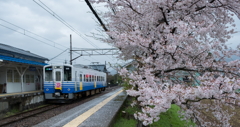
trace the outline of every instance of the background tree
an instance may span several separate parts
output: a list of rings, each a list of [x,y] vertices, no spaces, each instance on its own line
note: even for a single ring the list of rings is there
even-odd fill
[[[90,2],[104,2],[111,11],[105,13],[108,38],[101,38],[101,40],[119,48],[122,53],[119,58],[126,60],[133,59],[137,62],[137,69],[130,73],[126,69],[122,69],[120,73],[123,77],[130,78],[129,84],[133,87],[127,91],[128,94],[137,98],[132,105],[137,105],[141,107],[141,111],[135,113],[135,118],[139,119],[145,126],[153,122],[159,120],[159,114],[168,110],[173,102],[178,105],[183,109],[186,118],[192,117],[199,126],[229,126],[229,119],[233,115],[222,109],[224,108],[219,104],[230,104],[239,105],[239,95],[234,92],[239,89],[240,83],[239,74],[240,62],[238,59],[227,63],[226,59],[234,55],[240,56],[239,51],[226,46],[226,43],[233,33],[235,33],[233,15],[240,17],[240,0],[110,0],[93,0]],[[204,108],[209,105],[204,105],[198,102],[203,99],[210,99],[218,104],[210,106],[213,116],[217,118],[220,122],[206,122],[200,117],[201,113],[195,108]],[[195,82],[192,84],[186,83],[183,78],[186,74]]]

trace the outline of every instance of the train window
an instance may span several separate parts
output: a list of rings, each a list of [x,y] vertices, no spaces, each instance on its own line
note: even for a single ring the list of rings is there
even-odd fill
[[[86,76],[84,74],[84,82],[86,82]]]
[[[79,79],[80,82],[82,82],[82,74],[80,74]]]
[[[96,77],[98,76],[94,76],[94,81],[96,81]]]
[[[52,81],[53,80],[52,73],[52,67],[48,67],[46,68],[45,69],[45,81]]]
[[[55,74],[56,81],[61,81],[61,72],[60,71],[56,71]]]
[[[71,67],[67,66],[64,66],[64,81],[71,81],[72,79],[71,71]]]

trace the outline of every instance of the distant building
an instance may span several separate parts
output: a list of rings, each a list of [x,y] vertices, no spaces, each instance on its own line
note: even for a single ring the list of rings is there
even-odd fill
[[[108,73],[107,68],[106,70],[106,65],[104,64],[97,64],[93,65],[89,65],[92,69],[97,70],[103,72]]]
[[[122,68],[125,68],[131,72],[135,70],[136,70],[137,63],[134,59],[133,61],[129,62],[122,66]]]
[[[0,94],[3,88],[4,89],[5,89],[3,84],[6,84],[6,93],[22,92],[29,91],[39,90],[42,89],[42,83],[43,79],[42,74],[42,69],[44,65],[48,65],[44,62],[49,60],[48,59],[44,57],[34,54],[29,51],[26,51],[18,48],[3,44],[0,43]]]

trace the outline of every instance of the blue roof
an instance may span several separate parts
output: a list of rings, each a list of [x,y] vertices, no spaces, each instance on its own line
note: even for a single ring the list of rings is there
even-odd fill
[[[43,61],[47,60],[48,62],[48,59],[43,57],[30,52],[31,51],[25,51],[25,50],[14,47],[0,43],[0,51],[2,52],[6,51],[4,52],[8,51],[7,54],[11,54],[9,53],[10,51],[12,55],[12,53],[16,55],[16,54],[20,54],[21,56],[24,55],[30,57],[32,57],[36,59],[36,58],[39,59],[43,60]]]
[[[16,58],[11,57],[7,56],[0,55],[0,59],[10,61],[22,63],[34,65],[38,65],[42,66],[47,65],[46,63],[42,63],[28,60]]]

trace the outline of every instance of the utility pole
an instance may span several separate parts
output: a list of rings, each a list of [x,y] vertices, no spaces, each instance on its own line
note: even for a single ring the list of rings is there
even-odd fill
[[[72,65],[72,37],[70,33],[70,65]]]

